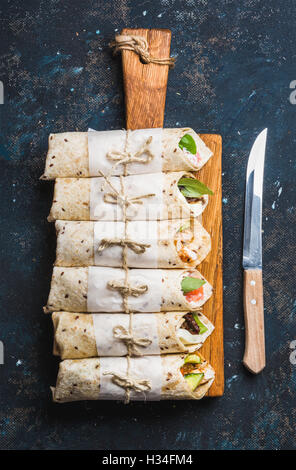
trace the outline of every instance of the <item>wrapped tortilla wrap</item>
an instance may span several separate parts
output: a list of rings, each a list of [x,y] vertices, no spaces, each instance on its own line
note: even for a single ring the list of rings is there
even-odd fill
[[[127,256],[127,263],[128,267],[145,268],[174,268],[195,267],[202,262],[211,249],[211,239],[209,234],[196,219],[162,221],[130,221],[127,225],[127,239],[141,244],[134,246],[128,245]],[[125,239],[125,223],[108,221],[102,222],[78,221],[64,221],[58,220],[55,224],[57,236],[57,244],[55,265],[67,267],[76,266],[99,266],[122,267],[122,246],[119,242]]]
[[[125,271],[119,268],[99,267],[65,267],[54,267],[48,301],[45,312],[61,311],[78,312],[121,312],[125,310],[123,306],[123,297],[119,290],[125,286]],[[197,310],[212,296],[212,287],[197,270],[130,269],[128,279],[131,290],[127,301],[129,309],[136,312],[148,312]]]
[[[197,352],[191,355],[193,364],[189,363],[187,354],[174,354],[159,356],[144,356],[131,358],[129,372],[126,357],[102,357],[98,358],[66,360],[60,363],[56,387],[52,387],[53,401],[59,403],[84,400],[125,400],[124,377],[128,376],[134,381],[139,381],[140,388],[130,391],[130,400],[183,400],[188,399],[199,400],[205,395],[213,383],[215,376],[214,368]],[[112,374],[119,375],[121,379],[120,386]]]
[[[115,314],[100,313],[96,314],[81,314],[66,312],[54,312],[52,318],[54,329],[54,343],[53,354],[59,356],[63,359],[79,359],[100,356],[124,356],[128,354],[127,344],[125,339],[129,332],[129,315],[123,313]],[[191,352],[200,348],[215,327],[201,312],[170,312],[168,313],[146,314],[134,314],[132,321],[132,336],[135,342],[132,351],[135,355],[149,355],[186,352]]]
[[[132,175],[123,177],[124,192],[131,202],[127,209],[127,218],[134,220],[152,220],[183,219],[191,216],[198,217],[208,204],[208,193],[196,198],[184,196],[178,186],[178,182],[182,177],[195,179],[191,173],[177,172],[139,175]],[[48,219],[51,222],[59,219],[64,220],[92,220],[123,221],[122,206],[116,201],[117,195],[121,196],[121,185],[119,176],[109,177],[113,188],[108,185],[103,177],[93,178],[57,178],[55,182],[53,202]]]
[[[88,177],[99,176],[99,171],[119,175],[123,174],[123,165],[118,163],[112,172],[112,167],[118,162],[117,158],[121,158],[127,154],[138,157],[144,161],[148,159],[148,163],[134,162],[127,164],[127,174],[135,174],[185,170],[190,171],[199,170],[208,160],[212,155],[211,151],[191,128],[182,128],[180,129],[145,129],[129,131],[128,136],[125,130],[78,132],[71,132],[49,135],[49,146],[46,159],[45,174],[40,178],[49,180],[59,177]],[[192,137],[195,143],[196,149],[190,151],[179,142],[185,135]]]

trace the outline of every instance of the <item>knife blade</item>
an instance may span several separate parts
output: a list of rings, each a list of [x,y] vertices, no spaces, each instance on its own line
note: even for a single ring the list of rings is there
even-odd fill
[[[264,167],[267,132],[265,128],[257,137],[252,147],[248,161],[246,179],[245,207],[244,228],[243,255],[244,281],[244,307],[246,339],[243,363],[252,373],[259,373],[265,366],[265,348],[264,325],[263,292],[262,267],[262,208],[263,186]]]

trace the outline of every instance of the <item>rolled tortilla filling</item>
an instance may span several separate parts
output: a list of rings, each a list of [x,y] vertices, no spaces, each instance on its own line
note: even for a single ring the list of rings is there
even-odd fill
[[[123,297],[120,291],[125,285],[125,274],[124,269],[104,267],[72,268],[54,267],[48,301],[45,312],[61,311],[78,312],[124,312]],[[127,302],[130,310],[137,312],[148,312],[197,310],[212,296],[212,287],[197,270],[172,270],[150,269],[129,269],[128,281],[130,290]]]
[[[60,177],[89,177],[98,176],[100,171],[110,173],[112,166],[118,162],[117,158],[128,154],[133,156],[138,155],[142,161],[148,159],[147,163],[135,162],[127,164],[127,174],[135,174],[185,170],[190,171],[197,171],[205,164],[212,155],[212,151],[207,147],[199,136],[191,128],[181,128],[179,129],[145,129],[130,131],[127,138],[125,130],[78,132],[71,132],[56,134],[50,134],[44,175],[40,178],[48,180]],[[112,175],[123,175],[123,167],[120,163],[114,168]]]
[[[63,359],[78,359],[101,356],[126,356],[128,351],[125,339],[129,331],[129,315],[123,313],[115,314],[100,313],[96,314],[90,314],[63,312],[54,312],[52,318],[54,329],[54,343],[53,354],[59,356]],[[215,327],[201,312],[170,312],[168,313],[146,314],[134,314],[132,324],[132,336],[134,340],[132,352],[137,355],[149,355],[186,352],[191,352],[200,348]]]
[[[152,220],[183,219],[191,216],[196,217],[202,213],[208,202],[208,194],[204,194],[199,197],[192,197],[184,196],[178,184],[182,177],[189,178],[195,180],[193,174],[182,172],[173,172],[169,173],[160,173],[141,175],[131,175],[123,178],[124,193],[129,199],[131,203],[127,208],[127,218],[134,220]],[[119,176],[110,178],[113,189],[108,185],[103,177],[93,178],[57,178],[55,182],[53,202],[48,219],[51,222],[57,220],[92,220],[123,221],[123,215],[122,206],[118,203],[116,198],[122,194],[122,190]]]
[[[130,393],[130,400],[182,400],[189,399],[198,400],[204,397],[214,381],[215,372],[211,365],[206,361],[200,353],[195,352],[191,354],[174,354],[159,356],[153,356],[131,357],[129,371],[126,357],[102,357],[98,358],[66,360],[60,363],[56,387],[52,387],[53,401],[59,403],[84,400],[125,400],[124,378],[128,376],[135,385],[140,384],[139,389],[132,389]],[[120,385],[116,381],[116,376],[121,378]]]
[[[127,252],[127,263],[128,267],[145,268],[174,268],[195,267],[202,262],[211,249],[211,239],[209,234],[196,219],[162,221],[132,221],[127,224],[127,235],[125,239],[125,222],[117,222],[63,221],[59,220],[55,223],[57,238],[56,258],[55,265],[67,267],[76,266],[99,266],[122,267],[122,241],[126,239],[130,241]]]

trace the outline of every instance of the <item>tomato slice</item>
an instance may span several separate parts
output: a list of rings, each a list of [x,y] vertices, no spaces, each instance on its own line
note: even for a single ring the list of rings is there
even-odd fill
[[[197,163],[200,163],[201,161],[201,157],[198,152],[195,154],[195,156]]]
[[[203,299],[204,295],[203,285],[201,287],[195,290],[188,292],[185,296],[187,301],[190,302],[197,302]]]

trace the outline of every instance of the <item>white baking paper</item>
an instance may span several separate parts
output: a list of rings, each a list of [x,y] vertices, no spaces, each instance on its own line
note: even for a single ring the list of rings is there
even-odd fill
[[[158,228],[157,221],[131,221],[127,223],[127,238],[137,242],[149,244],[151,246],[146,248],[144,253],[137,254],[128,247],[127,254],[127,261],[130,266],[137,267],[158,268]],[[98,248],[101,243],[102,239],[124,239],[125,233],[125,226],[124,222],[116,222],[107,221],[103,222],[94,222],[94,264],[97,266],[109,266],[111,267],[122,266],[122,257],[123,247],[116,245],[109,246],[99,253]]]
[[[141,205],[136,203],[127,208],[127,217],[134,220],[155,220],[163,218],[163,199],[164,177],[164,173],[154,173],[156,174],[136,175],[131,175],[124,178],[124,194],[130,198],[138,197],[149,194],[154,194],[151,197],[142,199]],[[104,194],[114,193],[103,177],[98,178],[91,178],[90,199],[90,220],[123,221],[123,215],[121,205],[116,203],[105,202],[104,198]],[[110,177],[110,181],[115,190],[121,194],[121,190],[120,177]]]
[[[96,131],[89,129],[88,134],[89,171],[91,176],[98,176],[100,169],[104,174],[109,174],[115,162],[108,159],[107,154],[115,151],[123,154],[126,142],[126,130]],[[162,128],[145,129],[129,131],[127,142],[127,151],[134,155],[141,149],[149,137],[152,136],[152,141],[149,146],[150,150],[154,156],[152,160],[148,163],[132,163],[127,165],[127,174],[157,173],[162,171]],[[123,174],[123,165],[118,165],[112,175],[119,175]],[[141,158],[145,159],[147,155],[143,154]]]
[[[123,269],[118,268],[100,267],[92,266],[88,268],[88,285],[87,308],[88,312],[123,312],[123,297],[119,292],[108,287],[108,281],[116,280],[124,282],[125,278],[125,273]],[[137,297],[129,296],[128,301],[129,308],[137,312],[159,312],[161,307],[162,295],[161,289],[162,287],[162,270],[148,269],[129,269],[129,281],[132,286],[147,285],[149,289],[145,293]]]
[[[129,326],[130,318],[129,314],[111,314],[100,313],[96,314],[92,314],[97,350],[98,356],[122,356],[127,355],[127,349],[126,344],[123,340],[115,338],[113,331],[116,326],[123,326],[129,333]],[[140,353],[147,355],[157,355],[160,353],[158,336],[157,321],[155,314],[133,314],[132,323],[132,330],[134,338],[143,338],[151,340],[151,344],[145,347],[136,346]]]
[[[140,392],[131,391],[130,398],[135,401],[140,400],[155,401],[161,399],[162,379],[162,367],[161,356],[141,356],[143,357],[130,358],[130,365],[129,376],[134,379],[146,379],[150,381],[151,390]],[[126,376],[127,374],[128,363],[126,357],[100,357],[100,390],[99,399],[106,400],[125,400],[125,389],[112,382],[112,375],[105,375],[106,372],[113,372]]]

